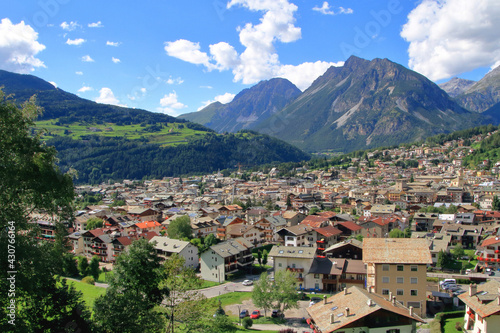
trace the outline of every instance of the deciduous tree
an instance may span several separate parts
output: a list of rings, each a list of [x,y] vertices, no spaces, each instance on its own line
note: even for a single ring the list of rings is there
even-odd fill
[[[189,216],[185,215],[175,219],[169,223],[167,231],[168,237],[173,239],[177,239],[192,238],[192,231],[191,222]]]

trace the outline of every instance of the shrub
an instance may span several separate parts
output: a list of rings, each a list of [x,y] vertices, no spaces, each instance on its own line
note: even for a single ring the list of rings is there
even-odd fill
[[[91,276],[88,276],[84,277],[81,281],[81,282],[93,285],[95,285],[95,281],[93,277]]]
[[[253,324],[253,320],[247,317],[245,319],[244,317],[242,324],[245,329],[246,329],[250,328]]]
[[[455,329],[458,331],[462,331],[462,323],[460,322],[456,322],[455,325]]]

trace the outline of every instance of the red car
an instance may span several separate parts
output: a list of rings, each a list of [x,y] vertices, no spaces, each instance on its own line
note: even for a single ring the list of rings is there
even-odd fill
[[[250,316],[251,319],[258,319],[260,316],[260,311],[258,310],[254,310]]]

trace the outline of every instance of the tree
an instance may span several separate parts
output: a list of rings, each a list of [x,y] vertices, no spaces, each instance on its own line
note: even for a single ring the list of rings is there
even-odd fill
[[[267,264],[268,260],[268,252],[265,248],[262,253],[262,264],[265,265]]]
[[[273,307],[273,289],[274,285],[270,280],[267,273],[263,272],[260,276],[259,280],[254,283],[252,294],[252,300],[254,305],[264,310],[264,316],[267,316],[267,311]]]
[[[436,266],[439,267],[444,268],[448,267],[451,262],[450,254],[442,250],[440,250],[438,254],[438,257]]]
[[[34,129],[34,121],[41,111],[36,105],[36,98],[31,98],[19,108],[7,99],[0,89],[0,246],[6,255],[0,256],[0,304],[5,305],[0,308],[0,331],[5,332],[63,331],[77,324],[84,332],[89,330],[89,315],[84,310],[81,295],[61,281],[56,275],[62,272],[64,262],[62,256],[55,258],[53,254],[58,253],[64,248],[63,244],[58,244],[58,250],[52,243],[40,241],[34,238],[39,232],[33,223],[29,223],[31,212],[41,212],[51,217],[56,226],[56,238],[62,238],[58,233],[64,230],[62,222],[71,222],[73,217],[72,203],[74,196],[72,180],[70,176],[61,172],[56,165],[56,149],[41,142],[42,132]],[[15,296],[9,293],[10,283],[15,278]],[[15,247],[15,253],[6,251]]]
[[[65,253],[62,258],[63,262],[63,264],[62,271],[64,276],[70,276],[68,277],[77,276],[79,272],[78,270],[77,263],[77,262],[73,254],[71,253]]]
[[[164,301],[165,309],[165,313],[168,323],[167,332],[174,332],[174,326],[176,321],[181,322],[186,326],[186,331],[193,332],[203,331],[204,322],[209,320],[207,310],[210,307],[208,301],[204,295],[196,290],[201,287],[202,281],[196,276],[196,272],[191,268],[185,266],[185,259],[177,254],[173,254],[163,265],[163,269],[164,279],[160,285],[169,290],[169,296]]]
[[[458,260],[459,259],[465,255],[465,251],[462,245],[463,244],[458,243],[454,248],[453,251],[454,258]]]
[[[89,265],[87,257],[81,256],[79,257],[78,258],[78,270],[81,276],[84,277],[88,275],[88,269]]]
[[[321,210],[317,207],[312,207],[309,212],[310,215],[313,215],[319,212]]]
[[[86,230],[93,230],[97,228],[102,228],[104,223],[105,222],[101,219],[96,217],[92,217],[88,219],[86,225]]]
[[[500,211],[500,200],[498,196],[496,194],[493,198],[492,206],[492,210],[496,211]]]
[[[349,204],[349,197],[343,197],[342,200],[342,204]]]
[[[93,277],[95,281],[97,281],[99,277],[100,272],[99,265],[100,260],[99,257],[95,256],[93,256],[90,262],[87,270],[87,274]]]
[[[192,231],[191,222],[189,216],[185,215],[175,219],[169,223],[167,231],[168,237],[174,239],[192,238]]]
[[[394,229],[389,232],[389,238],[404,238],[405,236],[404,232],[398,229]]]
[[[298,308],[298,301],[299,297],[296,291],[296,278],[295,274],[287,270],[278,270],[275,274],[275,283],[274,281],[275,288],[274,288],[271,296],[277,308],[278,308],[283,312],[288,309],[294,308]]]
[[[257,257],[259,265],[262,266],[262,253],[259,249],[257,252]]]
[[[128,251],[117,257],[112,276],[105,294],[96,299],[94,305],[94,315],[95,323],[102,332],[163,332],[165,327],[165,318],[156,309],[168,293],[168,289],[159,286],[164,277],[159,258],[156,254],[155,247],[144,238],[133,242],[129,247]]]

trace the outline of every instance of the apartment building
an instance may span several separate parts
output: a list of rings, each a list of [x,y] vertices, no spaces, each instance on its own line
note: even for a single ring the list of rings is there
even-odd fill
[[[363,261],[367,266],[367,286],[374,288],[375,293],[381,294],[389,299],[395,297],[403,305],[409,307],[411,306],[419,316],[425,316],[426,312],[426,279],[427,265],[431,265],[432,261],[428,242],[424,239],[402,238],[365,238],[363,241]]]

